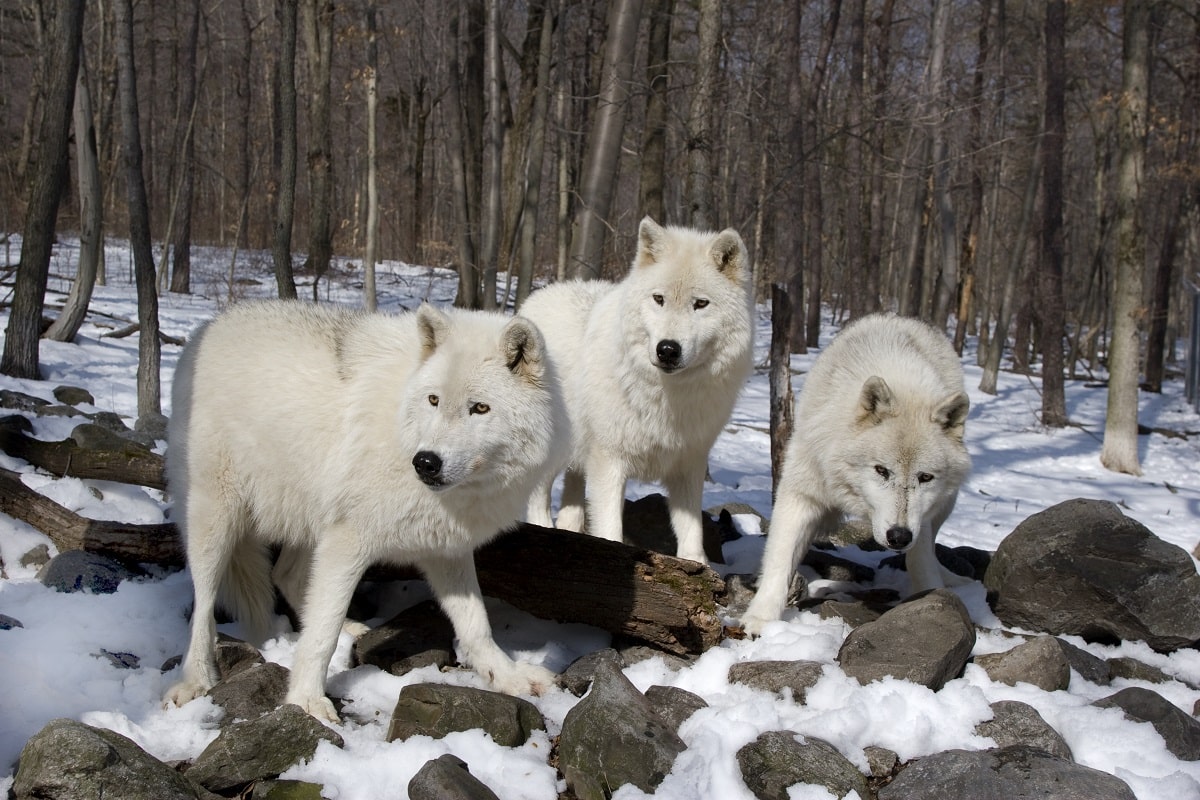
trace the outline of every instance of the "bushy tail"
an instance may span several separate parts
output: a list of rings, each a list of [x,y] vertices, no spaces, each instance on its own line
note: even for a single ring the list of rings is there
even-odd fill
[[[219,594],[218,604],[242,623],[248,641],[256,646],[261,645],[269,632],[275,605],[275,590],[271,580],[271,558],[268,548],[244,536],[235,547],[229,561]]]

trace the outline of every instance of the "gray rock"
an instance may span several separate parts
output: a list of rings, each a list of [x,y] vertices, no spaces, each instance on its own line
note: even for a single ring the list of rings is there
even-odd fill
[[[958,596],[947,590],[934,590],[896,606],[878,619],[853,630],[842,645],[837,659],[843,670],[863,684],[889,676],[920,684],[937,691],[948,681],[960,675],[975,643],[975,631],[966,608]]]
[[[527,700],[477,688],[425,683],[407,686],[402,689],[392,714],[386,741],[404,740],[414,735],[424,735],[439,739],[453,732],[482,729],[499,745],[512,747],[519,746],[528,740],[534,730],[545,730],[545,723],[539,711]]]
[[[1157,668],[1130,657],[1118,657],[1107,660],[1112,678],[1123,678],[1131,680],[1139,680],[1154,683],[1164,683],[1174,680],[1171,676]]]
[[[21,565],[28,568],[39,568],[43,566],[51,560],[48,546],[43,543],[35,546],[21,556],[20,561]]]
[[[974,659],[974,663],[983,668],[991,680],[1014,686],[1020,682],[1029,683],[1048,692],[1067,689],[1070,681],[1070,665],[1058,640],[1049,636],[1039,636],[1004,652],[979,656]]]
[[[374,665],[393,675],[400,675],[425,666],[435,665],[440,669],[455,664],[453,626],[436,601],[430,600],[412,606],[381,625],[366,632],[354,642],[352,654],[354,663]]]
[[[690,663],[688,659],[680,656],[665,652],[659,649],[640,643],[634,643],[618,647],[624,666],[628,667],[655,658],[662,659],[668,668],[672,670],[678,670],[684,668]]]
[[[634,501],[626,500],[623,510],[624,541],[637,547],[671,555],[676,554],[677,544],[670,522],[667,498],[660,493],[653,493]],[[716,522],[706,513],[701,513],[703,544],[706,557],[712,563],[724,563],[722,548],[723,534]]]
[[[731,665],[728,674],[728,681],[771,692],[779,692],[786,688],[791,690],[797,703],[803,703],[807,692],[823,676],[823,665],[819,662],[800,660],[796,661],[755,661],[739,662]]]
[[[1096,701],[1092,705],[1103,708],[1120,708],[1128,719],[1150,723],[1166,742],[1167,749],[1179,759],[1189,761],[1200,761],[1200,722],[1154,691],[1139,687],[1130,687]]]
[[[287,704],[253,720],[235,723],[224,728],[218,737],[205,748],[186,772],[187,778],[215,792],[225,793],[261,779],[275,777],[298,762],[311,759],[320,741],[328,741],[341,748],[344,744],[341,736],[316,720],[297,705]]]
[[[3,388],[0,392],[0,407],[27,412],[35,412],[44,407],[50,405],[50,401],[20,392]]]
[[[240,720],[252,720],[279,707],[286,697],[289,670],[281,665],[271,662],[254,665],[238,671],[216,684],[208,693],[214,703],[224,709],[223,725]]]
[[[595,676],[596,671],[601,663],[609,664],[619,671],[627,666],[624,657],[614,648],[604,648],[581,656],[560,673],[559,682],[563,688],[577,696],[582,696],[589,688]]]
[[[1060,734],[1048,724],[1034,707],[1019,701],[999,701],[991,704],[993,718],[977,725],[975,731],[978,735],[991,738],[999,748],[1022,744],[1042,749],[1059,758],[1073,761],[1073,754],[1069,746]]]
[[[256,782],[250,796],[251,800],[322,800],[321,785],[302,781],[290,780],[268,780]]]
[[[10,630],[14,628],[22,628],[25,626],[18,619],[4,614],[0,614],[0,630]]]
[[[64,385],[53,388],[53,395],[58,402],[73,406],[84,404],[95,405],[94,395],[82,388]]]
[[[1018,745],[983,751],[952,750],[917,759],[902,769],[893,781],[878,791],[878,800],[997,800],[1012,800],[1016,798],[1052,798],[1056,800],[1136,800],[1127,784],[1112,775],[1059,758],[1037,748]]]
[[[804,556],[802,563],[815,571],[822,579],[841,582],[866,583],[873,581],[875,576],[874,569],[851,560],[824,550],[812,548]]]
[[[1077,499],[1059,504],[1026,519],[1000,544],[985,577],[995,614],[1008,625],[1056,634],[1076,634],[1088,641],[1110,643],[1122,640],[1141,640],[1163,653],[1200,641],[1200,577],[1188,552],[1157,537],[1140,523],[1125,516],[1112,502]]]
[[[65,593],[88,591],[98,594],[109,594],[115,592],[122,581],[136,577],[137,574],[115,560],[100,555],[79,550],[69,550],[53,558],[38,571],[37,577],[44,585]]]
[[[1096,656],[1072,644],[1061,639],[1057,640],[1071,668],[1086,680],[1099,685],[1108,685],[1111,681],[1111,670],[1107,660]]]
[[[559,767],[568,785],[580,800],[603,800],[624,784],[631,784],[651,794],[670,770],[676,757],[687,748],[668,723],[655,713],[650,703],[627,679],[616,666],[606,661],[599,661],[590,692],[569,711],[564,719],[559,744]]]
[[[410,800],[499,800],[498,796],[482,782],[471,774],[466,763],[452,754],[446,754],[429,761],[419,770],[409,782],[407,789]]]
[[[822,785],[840,799],[855,790],[862,799],[870,796],[866,778],[856,767],[830,744],[814,737],[800,737],[792,731],[773,731],[762,734],[753,742],[739,749],[736,756],[743,779],[755,796],[761,800],[787,800],[789,786],[799,783]]]
[[[93,423],[84,423],[75,427],[72,431],[69,438],[79,447],[83,449],[110,452],[144,454],[150,449],[146,444],[119,433],[104,425]]]
[[[840,619],[848,624],[853,629],[865,624],[876,620],[888,609],[860,601],[827,600],[816,604],[816,610],[821,619]]]
[[[648,688],[644,695],[654,710],[674,731],[678,732],[679,727],[698,710],[708,707],[707,702],[699,696],[686,690],[676,687],[655,685]]]
[[[216,797],[169,766],[146,753],[130,739],[112,731],[88,726],[76,721],[62,718],[53,720],[27,741],[21,753],[12,788],[12,797],[16,800],[96,800],[116,796],[126,800],[205,800]],[[113,787],[119,787],[119,795],[113,795]]]
[[[866,746],[863,753],[867,758],[871,776],[878,779],[887,778],[895,774],[900,764],[898,755],[892,750],[876,746]]]

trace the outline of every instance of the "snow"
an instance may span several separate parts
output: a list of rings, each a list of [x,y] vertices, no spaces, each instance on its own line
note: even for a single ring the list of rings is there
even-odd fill
[[[833,663],[847,629],[844,623],[793,610],[756,640],[729,640],[678,671],[656,657],[624,672],[640,690],[659,683],[700,694],[710,704],[685,722],[679,731],[688,748],[652,797],[668,800],[752,797],[739,775],[735,751],[765,731],[787,729],[827,740],[865,771],[867,745],[889,747],[906,760],[950,748],[983,749],[994,743],[973,733],[994,701],[1012,699],[1030,703],[1066,738],[1078,762],[1119,776],[1141,799],[1200,798],[1200,763],[1175,759],[1151,726],[1088,704],[1129,685],[1145,685],[1191,714],[1200,691],[1200,651],[1191,649],[1164,656],[1135,641],[1108,648],[1065,637],[1098,657],[1133,656],[1187,682],[1156,685],[1122,679],[1101,687],[1073,675],[1069,692],[994,683],[974,664],[939,692],[889,678],[861,687]],[[186,571],[125,583],[112,595],[63,594],[42,586],[19,559],[47,538],[23,523],[0,514],[0,551],[8,576],[0,582],[0,611],[24,625],[0,633],[0,792],[11,787],[17,757],[26,740],[53,718],[68,717],[121,732],[161,760],[192,759],[217,735],[220,712],[207,698],[164,710],[160,699],[179,674],[159,667],[186,647],[191,588]],[[1107,394],[1097,380],[1067,382],[1067,402],[1073,426],[1053,431],[1039,426],[1040,384],[1025,376],[1002,372],[996,397],[977,391],[980,374],[970,345],[963,359],[972,406],[966,436],[975,467],[938,541],[992,550],[1023,518],[1075,496],[1111,500],[1162,538],[1191,552],[1200,539],[1200,439],[1147,435],[1139,438],[1142,477],[1110,473],[1098,463]],[[408,780],[428,759],[453,752],[500,797],[554,800],[564,788],[549,763],[551,740],[577,698],[560,689],[533,700],[546,718],[549,730],[517,748],[501,747],[480,731],[387,743],[387,722],[401,687],[426,680],[484,686],[472,672],[423,669],[398,678],[371,667],[349,668],[350,638],[344,634],[330,668],[329,692],[348,699],[340,732],[346,748],[322,744],[310,762],[290,768],[283,776],[320,783],[327,798],[405,797]],[[103,337],[137,317],[127,247],[109,243],[109,286],[97,288],[88,320],[75,344],[41,343],[42,382],[0,377],[0,386],[50,399],[56,385],[79,385],[95,395],[95,410],[136,416],[137,337]],[[705,486],[705,507],[737,500],[770,517],[767,376],[761,368],[752,378],[710,457],[712,481]],[[274,294],[268,255],[241,253],[236,284],[230,286],[228,251],[200,249],[193,255],[194,295],[159,298],[163,332],[181,338],[232,301]],[[20,472],[28,485],[87,517],[147,523],[162,521],[170,500],[159,492],[104,482],[51,478],[2,453],[0,466]],[[561,670],[577,657],[607,645],[608,635],[590,627],[541,621],[505,604],[488,600],[499,643],[512,655]],[[828,665],[804,702],[727,682],[729,665],[755,659],[812,659]],[[384,263],[379,276],[381,309],[393,310],[452,300],[456,277],[448,270]],[[1159,395],[1141,394],[1141,422],[1181,431],[1200,431],[1200,418],[1187,404],[1176,379]],[[745,537],[727,546],[724,573],[756,572],[763,542],[755,515],[735,517]],[[360,304],[361,272],[342,260],[321,290],[325,302]],[[977,623],[998,627],[978,583],[957,590]],[[422,584],[393,586],[388,596],[392,614],[429,596]],[[38,438],[64,439],[79,419],[33,418]],[[288,631],[267,643],[264,656],[290,666],[297,635]],[[72,275],[78,241],[64,240],[55,251],[54,276]],[[163,412],[169,413],[169,385],[179,347],[163,347]],[[1005,651],[1013,640],[983,631],[974,654]],[[770,320],[759,311],[758,362],[766,362]],[[138,667],[118,669],[104,653],[133,654]],[[883,569],[879,584],[904,589],[904,574]],[[829,797],[823,788],[797,786],[792,798]],[[648,796],[628,785],[614,793],[618,800]],[[817,354],[793,357],[793,368],[803,373]],[[838,589],[810,574],[812,592]],[[660,488],[630,483],[631,498]],[[49,288],[65,293],[66,279],[55,277]],[[837,330],[827,319],[823,343]],[[219,628],[237,636],[237,622]]]

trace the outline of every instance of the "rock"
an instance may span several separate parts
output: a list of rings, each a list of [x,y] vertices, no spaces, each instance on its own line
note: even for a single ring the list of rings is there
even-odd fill
[[[821,619],[840,619],[848,624],[852,628],[856,628],[864,624],[877,620],[882,614],[886,612],[887,608],[859,601],[824,600],[816,605],[816,610]]]
[[[441,739],[449,733],[482,728],[500,746],[515,747],[525,743],[535,730],[545,730],[545,722],[536,707],[527,700],[477,688],[425,683],[407,686],[402,689],[393,712],[387,735],[387,741],[403,740],[417,734]]]
[[[1165,683],[1174,679],[1161,670],[1130,657],[1117,657],[1108,660],[1108,665],[1112,678],[1123,678],[1131,680],[1139,680],[1152,683]]]
[[[858,583],[869,583],[875,579],[875,569],[820,549],[813,548],[808,551],[802,560],[802,564],[814,570],[822,579],[841,582]]]
[[[960,675],[975,643],[975,630],[962,600],[950,591],[942,589],[926,593],[899,605],[882,615],[878,620],[862,625],[851,632],[840,649],[837,659],[843,670],[862,684],[889,676],[917,683],[937,691],[948,681]]]
[[[1022,744],[1041,749],[1059,758],[1073,761],[1073,754],[1069,746],[1060,734],[1048,724],[1034,707],[1019,701],[999,701],[991,704],[993,718],[977,725],[975,731],[978,735],[990,738],[1001,748]]]
[[[452,754],[446,754],[429,761],[419,770],[409,782],[407,789],[410,800],[499,800],[498,796],[489,788],[470,773],[467,764]]]
[[[708,707],[707,702],[699,696],[686,690],[676,687],[653,685],[646,690],[645,697],[653,709],[674,731],[678,732],[679,727],[698,710]]]
[[[1099,685],[1108,685],[1111,681],[1111,671],[1107,660],[1096,656],[1072,644],[1061,639],[1057,640],[1071,668],[1078,673],[1084,679]]]
[[[0,614],[0,630],[10,630],[14,628],[22,628],[25,626],[19,620],[5,614]]]
[[[863,753],[867,758],[871,776],[878,779],[888,778],[896,772],[899,766],[899,756],[892,750],[876,746],[866,746]]]
[[[1139,687],[1130,687],[1096,701],[1092,705],[1103,708],[1120,708],[1128,719],[1150,723],[1166,742],[1167,749],[1179,759],[1189,761],[1200,761],[1200,722],[1154,691]]]
[[[579,800],[603,800],[624,784],[632,784],[646,793],[652,793],[671,769],[676,757],[687,748],[668,723],[655,713],[652,706],[615,665],[605,661],[599,661],[590,692],[569,711],[564,719],[559,744],[559,767],[568,785]]]
[[[995,614],[1008,625],[1055,634],[1076,634],[1088,641],[1112,643],[1122,640],[1143,640],[1156,651],[1167,652],[1200,641],[1200,577],[1188,552],[1157,537],[1140,523],[1125,516],[1112,502],[1078,499],[1061,503],[1026,519],[1000,544],[984,578]]]
[[[286,704],[253,720],[231,724],[223,729],[219,736],[204,749],[186,772],[187,778],[215,792],[226,793],[260,779],[275,777],[296,763],[311,759],[320,741],[328,741],[340,748],[344,744],[341,737],[296,705]]]
[[[677,544],[670,522],[667,498],[660,493],[653,493],[634,501],[626,500],[623,511],[623,526],[625,542],[641,548],[671,555],[676,554]],[[707,513],[701,513],[704,552],[709,562],[723,564],[724,560],[722,549],[723,535],[721,528]]]
[[[1017,745],[984,751],[951,750],[917,759],[904,767],[892,782],[878,791],[878,800],[966,800],[1002,800],[1006,798],[1053,798],[1057,800],[1136,800],[1127,784],[1112,775],[1059,758],[1035,747]]]
[[[588,690],[601,663],[609,664],[619,671],[627,665],[624,658],[615,648],[604,648],[581,656],[559,674],[559,684],[568,691],[577,696],[581,696]]]
[[[322,800],[322,785],[296,780],[267,780],[256,783],[250,796],[251,800]]]
[[[428,600],[407,609],[381,625],[366,632],[355,641],[353,647],[353,663],[374,665],[393,675],[401,675],[418,668],[435,665],[440,669],[455,664],[453,627],[436,601]]]
[[[23,567],[32,568],[40,568],[51,560],[48,545],[43,543],[35,546],[22,555],[19,562]]]
[[[72,431],[69,438],[79,447],[83,449],[117,453],[124,453],[133,452],[141,454],[149,452],[150,448],[142,442],[130,438],[128,434],[121,434],[104,425],[93,423],[84,423],[75,427]]]
[[[803,703],[807,692],[823,675],[823,665],[819,662],[800,660],[796,661],[751,661],[735,663],[729,668],[728,681],[771,692],[780,692],[785,688],[790,689],[796,702]]]
[[[673,654],[635,641],[634,643],[617,647],[623,661],[624,666],[631,666],[650,659],[657,658],[662,659],[668,668],[676,671],[685,667],[691,662],[688,658]]]
[[[89,392],[83,388],[63,385],[53,388],[53,395],[56,400],[67,405],[75,406],[83,404],[95,405],[95,401],[94,396]]]
[[[1048,692],[1067,689],[1070,681],[1070,665],[1058,640],[1049,636],[1040,636],[1004,652],[979,656],[974,659],[974,663],[983,668],[991,680],[1014,686],[1021,682],[1029,683]]]
[[[10,795],[17,800],[94,800],[114,796],[112,787],[119,787],[118,796],[124,800],[190,800],[214,798],[209,792],[169,766],[146,753],[130,739],[112,731],[85,725],[72,719],[53,719],[40,731],[27,741],[20,755]]]
[[[224,709],[225,713],[222,724],[228,724],[238,720],[251,720],[275,709],[283,703],[286,696],[290,670],[273,662],[264,662],[238,671],[216,684],[208,693],[214,703]]]
[[[87,590],[97,594],[110,594],[116,591],[122,581],[139,575],[111,558],[79,550],[69,550],[54,557],[37,572],[37,579],[47,586],[60,592],[71,593]]]
[[[20,411],[33,412],[50,405],[50,401],[20,392],[3,388],[0,392],[0,407]]]
[[[761,735],[753,742],[740,748],[736,756],[743,780],[759,800],[787,800],[789,786],[799,783],[823,785],[836,797],[841,798],[853,791],[861,798],[869,798],[870,794],[865,776],[847,759],[830,744],[814,737],[800,737],[792,731],[771,731]]]

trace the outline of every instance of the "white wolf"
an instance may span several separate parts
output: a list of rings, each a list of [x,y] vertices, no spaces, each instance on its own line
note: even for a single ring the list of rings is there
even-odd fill
[[[759,634],[766,623],[778,619],[785,605],[791,577],[817,531],[835,525],[843,513],[869,518],[874,538],[882,546],[907,553],[907,568],[914,591],[968,582],[940,566],[935,554],[935,535],[953,509],[960,485],[970,470],[970,458],[962,442],[969,405],[960,361],[943,333],[918,320],[876,313],[848,325],[816,360],[797,400],[795,429],[788,444],[765,549],[757,592],[741,621],[748,633]]]
[[[302,620],[286,701],[332,722],[338,718],[324,692],[326,672],[355,587],[368,566],[376,562],[412,563],[422,570],[457,633],[459,656],[504,693],[539,692],[553,684],[554,675],[542,667],[513,662],[494,642],[473,564],[473,550],[521,518],[530,492],[565,434],[566,412],[537,328],[527,320],[480,312],[441,311],[424,304],[416,313],[392,316],[281,302],[238,305],[202,329],[181,356],[174,383],[167,470],[194,584],[195,606],[182,680],[168,691],[166,700],[180,705],[206,692],[216,681],[214,607],[219,597],[246,624],[252,639],[266,633],[274,602],[272,579]],[[283,545],[273,575],[267,545]]]
[[[679,557],[704,562],[701,511],[707,455],[726,422],[752,368],[753,316],[749,259],[741,237],[731,228],[716,234],[678,227],[662,227],[646,216],[640,223],[637,252],[628,276],[620,282],[577,281],[555,284],[532,293],[518,313],[534,321],[545,335],[548,353],[563,382],[573,439],[571,461],[566,470],[558,527],[578,531],[585,527],[584,501],[586,484],[586,530],[593,535],[620,542],[625,485],[630,478],[664,483]],[[531,497],[528,521],[551,526],[550,506],[551,476]]]

